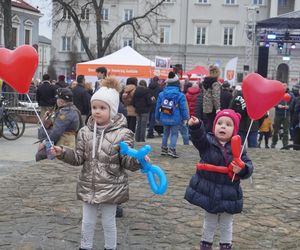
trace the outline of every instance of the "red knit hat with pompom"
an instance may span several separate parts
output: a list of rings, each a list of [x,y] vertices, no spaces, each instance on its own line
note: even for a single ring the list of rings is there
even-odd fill
[[[234,126],[233,135],[237,135],[239,128],[239,127],[241,116],[240,114],[231,109],[224,109],[220,111],[216,114],[215,120],[214,118],[213,128],[212,132],[214,133],[215,129],[215,126],[217,122],[220,117],[225,116],[229,117],[233,120],[234,124]]]

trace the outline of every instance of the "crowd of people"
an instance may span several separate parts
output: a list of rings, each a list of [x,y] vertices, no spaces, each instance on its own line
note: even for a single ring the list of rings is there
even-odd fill
[[[84,75],[78,75],[75,83],[69,85],[64,83],[62,75],[57,83],[51,82],[49,75],[45,74],[41,83],[36,90],[37,101],[40,107],[44,127],[39,128],[40,145],[36,156],[37,160],[47,159],[49,152],[64,162],[74,165],[83,165],[77,186],[77,198],[83,202],[83,207],[80,249],[92,249],[98,208],[102,213],[102,223],[104,231],[105,249],[116,249],[117,239],[116,216],[122,216],[122,203],[128,201],[128,178],[125,170],[135,171],[141,168],[137,159],[119,154],[119,143],[124,140],[130,147],[134,147],[134,141],[139,142],[154,138],[156,132],[162,134],[161,155],[179,158],[176,148],[179,132],[186,146],[191,141],[200,153],[200,163],[187,188],[184,198],[189,202],[204,209],[205,213],[200,250],[211,250],[216,228],[220,224],[220,249],[232,249],[233,215],[242,211],[243,201],[240,179],[250,178],[254,167],[245,150],[238,159],[233,153],[231,139],[239,133],[244,143],[247,134],[247,147],[260,147],[264,138],[266,148],[276,146],[282,125],[284,130],[282,136],[283,146],[287,149],[289,136],[294,140],[294,144],[299,144],[300,130],[300,86],[295,85],[290,92],[284,82],[285,91],[291,95],[289,102],[282,100],[275,108],[274,123],[268,111],[260,120],[252,121],[247,113],[247,108],[240,85],[233,87],[227,82],[219,83],[220,69],[213,65],[209,69],[209,75],[200,82],[181,81],[172,70],[165,81],[161,81],[156,76],[148,82],[131,77],[126,80],[126,85],[122,86],[118,80],[112,77],[108,77],[106,68],[100,67],[96,69],[97,81],[94,85],[86,82]],[[55,146],[48,152],[46,142],[50,139]],[[226,173],[215,170],[226,167]],[[145,161],[150,161],[149,157],[145,156]],[[272,136],[272,142],[269,146],[269,140]]]

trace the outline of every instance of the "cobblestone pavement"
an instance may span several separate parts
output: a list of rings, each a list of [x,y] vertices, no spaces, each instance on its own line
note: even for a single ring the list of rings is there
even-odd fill
[[[81,202],[75,199],[75,186],[80,168],[64,164],[56,160],[52,161],[45,160],[39,163],[32,162],[1,161],[1,166],[0,181],[0,250],[7,250],[15,249],[19,250],[78,249],[80,240],[81,214]],[[118,250],[166,249],[179,250],[198,249],[203,218],[203,210],[186,202],[183,198],[185,190],[199,157],[193,146],[178,146],[178,151],[181,157],[177,159],[159,155],[159,143],[152,143],[153,151],[150,156],[153,163],[162,167],[166,172],[169,182],[169,186],[166,194],[162,196],[155,195],[151,192],[145,175],[139,172],[129,173],[130,179],[130,201],[124,204],[124,218],[117,218],[118,236]],[[253,149],[248,152],[255,165],[252,185],[247,179],[243,184],[245,202],[242,214],[236,215],[234,219],[234,230],[233,239],[234,249],[300,249],[300,166],[299,151],[288,151]],[[98,219],[94,243],[96,250],[103,249],[103,232]],[[218,249],[218,233],[215,238],[214,249]]]

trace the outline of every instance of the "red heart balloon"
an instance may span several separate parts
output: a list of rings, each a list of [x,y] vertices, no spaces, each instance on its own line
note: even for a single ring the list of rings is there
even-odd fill
[[[13,50],[6,49],[4,48],[0,48],[0,78],[4,80],[8,84],[16,91],[23,94],[28,93],[32,78],[35,72],[38,65],[38,54],[36,50],[31,46],[27,45],[23,45]]]
[[[264,78],[260,75],[256,73],[250,73],[244,78],[242,86],[242,90],[245,101],[246,102],[247,112],[250,118],[254,120],[260,119],[265,113],[279,102],[283,98],[285,91],[283,85],[280,81],[274,80],[269,80]]]
[[[291,95],[287,93],[285,93],[283,97],[284,100],[287,104],[291,99]]]

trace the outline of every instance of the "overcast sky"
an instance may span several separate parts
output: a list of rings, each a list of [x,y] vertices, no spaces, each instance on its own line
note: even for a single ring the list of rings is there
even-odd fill
[[[50,20],[51,22],[52,3],[52,1],[50,0],[24,0],[31,5],[36,8],[38,5],[39,9],[43,15],[44,16],[40,18],[39,25],[39,35],[41,35],[45,36],[50,39],[52,39],[52,30]]]

